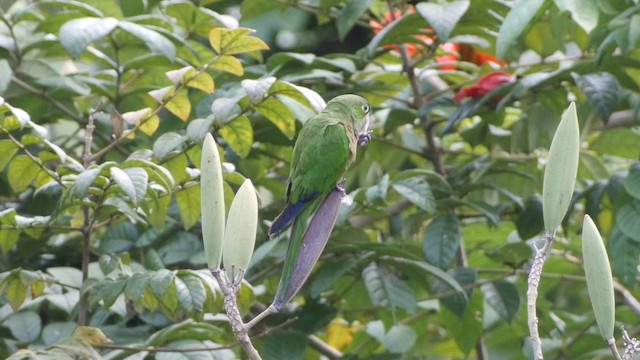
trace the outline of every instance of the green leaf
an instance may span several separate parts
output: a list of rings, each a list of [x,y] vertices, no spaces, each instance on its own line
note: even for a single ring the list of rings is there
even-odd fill
[[[370,56],[374,56],[379,47],[391,44],[401,44],[409,42],[415,42],[414,34],[419,34],[421,29],[427,29],[429,26],[421,15],[417,13],[406,13],[401,17],[388,24],[377,34],[373,38],[367,46]]]
[[[220,55],[231,55],[261,50],[268,50],[269,48],[267,44],[257,37],[249,36],[254,30],[246,28],[229,29],[218,27],[211,29],[209,36],[209,42],[215,52]]]
[[[183,310],[188,314],[202,314],[204,303],[206,299],[206,291],[202,282],[199,277],[185,272],[179,272],[175,280],[178,300]]]
[[[392,186],[398,193],[417,206],[429,213],[435,212],[436,208],[435,199],[432,194],[430,186],[424,178],[416,177],[397,181],[392,184]]]
[[[260,103],[265,97],[272,85],[276,82],[276,78],[270,76],[259,80],[247,79],[241,81],[241,85],[250,101],[253,105]]]
[[[37,163],[36,163],[26,155],[16,155],[9,165],[8,168],[7,178],[12,188],[16,193],[20,193],[26,190],[31,185],[38,175],[41,170]]]
[[[217,146],[211,134],[206,134],[203,145],[201,163],[201,201],[200,205],[202,218],[202,232],[203,240],[207,262],[210,270],[218,270],[221,262],[223,242],[225,229],[225,217],[224,182],[223,183],[221,161]]]
[[[384,306],[391,310],[398,308],[403,308],[408,312],[413,314],[416,310],[416,300],[414,292],[408,285],[389,269],[383,266],[378,265],[375,263],[370,263],[363,271],[363,278],[371,300],[374,305]]]
[[[180,216],[184,227],[187,230],[191,228],[200,218],[200,198],[200,186],[189,186],[182,189],[175,194],[176,201],[180,212]]]
[[[564,113],[555,133],[551,144],[543,181],[543,214],[546,232],[554,233],[564,218],[569,207],[575,185],[579,159],[580,143],[578,121],[576,112],[575,103],[572,102]]]
[[[69,190],[69,195],[74,196],[81,200],[83,200],[86,196],[90,187],[99,175],[102,169],[101,167],[85,170],[79,174],[76,179],[72,186]]]
[[[65,23],[60,29],[60,40],[65,49],[68,51],[73,58],[77,58],[87,47],[91,43],[111,33],[119,23],[117,19],[109,17],[103,18],[86,17],[71,20]]]
[[[145,273],[137,272],[132,275],[128,280],[123,292],[124,292],[126,298],[135,302],[139,302],[144,293],[145,288],[146,288],[150,281],[149,273]]]
[[[454,258],[459,245],[461,236],[460,223],[456,216],[449,214],[437,216],[431,221],[425,230],[423,244],[423,251],[428,262],[443,269],[447,268]]]
[[[128,32],[145,43],[145,44],[152,52],[163,55],[170,60],[174,60],[176,56],[176,49],[174,44],[161,34],[147,27],[126,21],[121,21],[116,25],[120,28]]]
[[[229,279],[239,280],[238,276],[244,274],[248,268],[254,249],[257,231],[258,221],[258,207],[257,196],[251,180],[246,179],[239,189],[232,202],[227,219],[223,243],[223,263]]]
[[[291,330],[276,330],[265,338],[262,353],[265,360],[283,360],[281,359],[302,360],[304,357],[305,349],[307,345],[307,335],[303,332]]]
[[[590,0],[554,0],[554,2],[561,11],[569,11],[573,20],[588,34],[596,27],[598,23],[599,11],[597,2]]]
[[[590,149],[595,151],[599,154],[604,155],[610,155],[622,157],[628,159],[637,159],[640,155],[640,147],[636,145],[640,142],[640,134],[625,128],[613,128],[602,132],[596,137],[590,145]]]
[[[143,201],[147,192],[149,177],[147,173],[143,168],[135,167],[129,168],[123,169],[124,173],[129,177],[134,187],[136,203],[140,204],[139,203]]]
[[[640,169],[634,168],[629,174],[623,181],[623,185],[626,191],[632,196],[637,199],[640,199]]]
[[[337,261],[335,262],[330,262],[325,264],[315,272],[309,291],[309,295],[313,298],[317,298],[340,278],[346,274],[350,270],[357,265],[356,261]]]
[[[368,334],[374,338],[384,346],[386,350],[395,353],[404,354],[408,352],[415,343],[417,336],[414,330],[409,326],[402,324],[397,324],[392,327],[389,332],[385,332],[384,323],[380,320],[376,320],[368,323],[366,329],[367,334]]]
[[[456,284],[459,284],[460,290],[453,293],[450,291],[453,289],[439,278],[432,282],[432,291],[436,294],[449,294],[445,296],[440,295],[440,302],[448,309],[458,316],[462,317],[469,301],[469,296],[473,293],[474,285],[477,279],[477,273],[475,269],[468,267],[458,267],[448,271],[446,274],[452,277]],[[463,292],[463,288],[468,290],[464,291]]]
[[[290,139],[294,138],[295,132],[295,120],[291,111],[281,102],[273,98],[269,98],[256,106],[255,110],[264,116],[269,120],[285,135]]]
[[[613,338],[614,325],[615,319],[615,300],[611,268],[606,250],[603,241],[595,224],[588,215],[585,215],[583,225],[582,234],[583,256],[585,275],[590,298],[597,324],[603,339],[606,343]]]
[[[248,117],[243,115],[229,122],[219,130],[220,134],[235,153],[242,158],[245,158],[251,151],[254,139],[253,138],[253,128]]]
[[[416,5],[416,9],[420,14],[431,26],[435,31],[439,41],[444,43],[449,38],[455,27],[469,7],[469,0],[458,0],[450,2],[438,3],[421,2]]]
[[[181,149],[184,143],[185,138],[181,135],[177,133],[173,132],[168,132],[161,135],[155,142],[153,146],[153,150],[154,154],[159,161],[166,160],[167,157],[175,151],[177,151]]]
[[[30,343],[36,340],[40,334],[42,326],[42,322],[38,313],[31,311],[23,311],[14,314],[8,318],[4,324],[8,327],[11,333],[16,340],[21,343]]]
[[[13,74],[13,71],[9,63],[6,59],[0,59],[0,72],[1,74],[5,74],[4,76],[0,77],[0,95],[3,95],[7,89],[11,81],[11,78]],[[1,166],[0,169],[2,168]]]
[[[470,298],[469,303],[462,316],[458,316],[447,309],[442,309],[441,313],[443,322],[448,325],[447,327],[459,348],[464,354],[468,355],[475,346],[483,330],[483,326],[482,322],[484,310],[484,305],[482,296],[480,292],[475,292]]]
[[[538,235],[544,230],[544,226],[542,206],[542,199],[538,196],[533,196],[526,199],[524,209],[519,215],[515,222],[519,237],[524,240],[526,240]]]
[[[492,282],[481,285],[481,289],[484,295],[486,301],[505,321],[512,322],[519,309],[520,303],[520,295],[515,285],[507,281],[501,280]]]
[[[576,84],[585,97],[587,102],[596,113],[602,117],[603,121],[607,122],[611,114],[614,110],[619,100],[621,90],[618,81],[612,74],[604,72],[581,75],[572,72],[572,75]]]
[[[111,175],[114,180],[119,187],[130,200],[137,206],[137,200],[136,191],[133,183],[130,177],[122,170],[116,167],[113,167],[109,170],[111,171]]]
[[[625,235],[620,231],[619,226],[614,226],[610,236],[609,247],[611,258],[616,260],[611,262],[612,270],[615,275],[623,284],[629,288],[634,288],[636,281],[637,271],[640,260],[640,242]]]
[[[161,269],[153,274],[150,281],[149,285],[154,295],[158,298],[163,298],[169,290],[173,283],[175,275],[170,271],[165,269]]]
[[[336,21],[336,25],[339,39],[343,41],[347,35],[360,18],[367,10],[373,2],[373,0],[349,0],[349,1],[340,12]]]
[[[534,19],[544,7],[545,0],[520,0],[513,4],[511,10],[507,15],[501,26],[497,37],[496,48],[497,57],[503,59],[507,58],[509,51],[515,45],[517,41],[533,23]]]
[[[4,170],[5,167],[17,152],[19,148],[10,140],[0,140],[0,171]]]
[[[640,241],[640,201],[636,200],[632,202],[625,205],[617,211],[616,216],[616,223],[618,227],[619,227],[623,234],[637,241]]]

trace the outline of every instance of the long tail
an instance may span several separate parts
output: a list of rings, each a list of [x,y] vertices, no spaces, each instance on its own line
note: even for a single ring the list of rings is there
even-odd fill
[[[300,214],[304,207],[304,203],[301,201],[295,204],[287,204],[280,214],[275,218],[269,229],[268,234],[271,238],[279,234],[288,227],[299,214]]]

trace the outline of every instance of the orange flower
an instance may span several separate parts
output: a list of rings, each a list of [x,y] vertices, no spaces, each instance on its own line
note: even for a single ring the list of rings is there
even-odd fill
[[[504,62],[499,62],[495,56],[483,52],[475,49],[472,45],[461,43],[452,43],[448,42],[440,45],[440,49],[445,52],[445,54],[434,58],[437,63],[446,63],[458,61],[466,61],[481,66],[487,63],[493,63],[499,65],[504,65]],[[403,44],[409,57],[414,58],[427,47],[433,44],[436,38],[435,34],[431,36],[423,34],[414,34],[413,37],[419,42]],[[394,9],[394,17],[389,10],[380,22],[372,20],[369,22],[373,29],[373,33],[377,34],[386,26],[394,20],[404,15],[399,9]],[[383,49],[397,51],[398,45],[394,44],[383,45]],[[442,65],[441,70],[454,70],[457,68],[453,65]],[[406,13],[412,13],[417,10],[412,6],[407,9]],[[426,32],[433,33],[433,29],[426,29]]]
[[[498,71],[494,71],[481,77],[475,84],[463,88],[455,94],[454,99],[460,101],[466,98],[478,98],[486,95],[493,90],[506,83],[510,83],[515,81],[515,77],[507,73]]]

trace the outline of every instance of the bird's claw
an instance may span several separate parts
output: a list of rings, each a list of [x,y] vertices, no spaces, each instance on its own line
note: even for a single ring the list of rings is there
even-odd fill
[[[361,146],[366,146],[371,140],[371,131],[365,131],[367,132],[360,133],[358,136],[358,145]]]

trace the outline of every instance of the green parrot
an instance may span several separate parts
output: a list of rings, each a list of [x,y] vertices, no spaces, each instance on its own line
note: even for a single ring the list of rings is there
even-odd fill
[[[369,130],[370,119],[369,115],[370,109],[369,105],[363,97],[351,94],[337,96],[329,101],[324,110],[307,121],[298,135],[293,151],[290,174],[287,185],[286,204],[283,210],[274,220],[269,230],[269,237],[275,237],[292,225],[291,233],[282,276],[274,304],[278,310],[291,299],[308,276],[313,264],[302,264],[304,271],[299,271],[301,261],[311,262],[315,263],[326,243],[334,223],[339,202],[334,201],[340,197],[331,195],[336,191],[343,192],[339,184],[343,179],[344,173],[356,157],[357,145],[364,146],[368,144],[371,138]],[[317,234],[305,236],[308,221],[325,201],[336,209],[331,213],[334,217],[329,227],[321,227],[326,234]],[[307,241],[323,242],[320,246],[303,245],[303,238]],[[314,254],[301,253],[301,244],[304,252],[313,251]],[[315,249],[307,251],[307,247]]]

